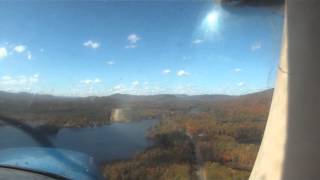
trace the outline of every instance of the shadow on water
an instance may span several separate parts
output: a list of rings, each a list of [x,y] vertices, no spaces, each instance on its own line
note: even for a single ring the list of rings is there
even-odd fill
[[[48,125],[41,125],[34,128],[34,130],[38,133],[43,134],[47,136],[52,136],[58,134],[61,128],[56,126]]]
[[[48,139],[46,135],[45,135],[38,129],[36,129],[28,125],[27,124],[13,118],[5,117],[0,115],[0,120],[6,123],[7,124],[12,126],[23,131],[27,135],[31,137],[36,142],[41,146],[44,147],[50,147],[54,148],[55,147],[53,143]]]
[[[287,0],[287,18],[288,54],[288,90],[288,114],[287,139],[283,169],[282,179],[287,180],[310,180],[319,179],[320,145],[320,121],[319,117],[320,97],[320,43],[319,39],[320,31],[320,1],[314,0],[303,1],[301,0]]]
[[[55,147],[53,143],[49,139],[47,134],[43,134],[41,130],[37,129],[35,129],[27,124],[13,118],[5,117],[1,115],[0,116],[0,120],[6,123],[7,124],[12,126],[23,131],[26,135],[32,138],[41,147],[48,147],[54,149]],[[58,151],[54,151],[52,154],[52,151],[47,151],[48,152],[48,156],[51,156],[62,162],[66,165],[72,169],[83,172],[86,172],[90,177],[95,178],[99,177],[99,175],[95,174],[91,173],[93,172],[88,171],[87,167],[82,166],[77,163],[79,162],[74,161]],[[46,152],[45,148],[43,150]]]

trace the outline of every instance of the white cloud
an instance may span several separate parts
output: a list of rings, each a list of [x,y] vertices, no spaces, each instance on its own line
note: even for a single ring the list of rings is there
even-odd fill
[[[130,34],[127,39],[128,39],[129,42],[133,44],[137,43],[141,38],[136,34]]]
[[[138,86],[139,85],[139,81],[133,81],[132,84],[134,86]]]
[[[7,75],[2,76],[0,80],[0,84],[7,86],[15,87],[20,86],[31,85],[37,83],[38,83],[39,79],[39,75],[37,74],[35,74],[31,76],[27,76],[21,75],[23,76],[15,76],[15,77]]]
[[[124,47],[128,49],[133,49],[139,46],[137,44],[139,40],[140,42],[141,38],[136,34],[129,34],[127,38],[129,42],[129,44]]]
[[[14,53],[22,54],[25,55],[28,60],[31,60],[32,58],[32,56],[31,51],[27,51],[27,46],[21,44],[13,46],[9,44],[7,44],[7,48],[8,47],[12,50],[8,51],[6,47],[0,47],[0,59],[13,54]]]
[[[91,84],[93,81],[89,79],[87,79],[79,81],[84,84]]]
[[[30,51],[28,51],[27,54],[27,59],[30,60],[32,59],[32,55]]]
[[[122,84],[117,84],[119,85],[115,85],[112,89],[112,92],[110,93],[122,93],[127,92],[127,90],[126,86]]]
[[[262,48],[262,46],[261,42],[257,42],[251,45],[251,49],[252,51],[256,51]]]
[[[23,92],[21,91],[28,92],[32,92],[37,91],[37,85],[39,81],[40,77],[38,74],[34,74],[29,76],[23,75],[16,76],[4,75],[0,77],[0,90],[8,91],[13,92]]]
[[[238,73],[242,71],[242,69],[240,68],[236,68],[235,67],[234,72]]]
[[[0,47],[0,59],[4,58],[8,55],[7,50],[5,47]]]
[[[85,42],[84,41],[83,46],[94,49],[96,49],[100,47],[100,43],[99,42],[91,41],[93,40],[89,40]]]
[[[106,63],[111,66],[112,65],[116,64],[115,63],[114,61],[107,61]]]
[[[245,82],[239,82],[238,81],[237,86],[239,86],[241,87],[245,85]]]
[[[97,77],[94,81],[94,83],[101,83],[101,80],[98,78]]]
[[[11,76],[5,75],[6,76],[2,76],[1,79],[3,81],[8,81],[12,79]]]
[[[179,70],[177,73],[177,76],[187,76],[191,74],[183,70]]]
[[[194,44],[200,44],[204,42],[202,39],[196,39],[191,42]]]
[[[24,45],[17,45],[13,47],[13,51],[17,53],[22,53],[26,51],[27,49],[28,48]],[[30,60],[32,59],[32,56],[31,51],[27,51],[26,54],[27,59]]]
[[[101,80],[98,78],[94,78],[96,79],[89,79],[81,80],[80,83],[88,85],[101,83]]]
[[[126,86],[123,86],[125,85],[119,84],[115,86],[114,85],[113,89],[116,90],[120,89]]]
[[[26,46],[22,45],[18,45],[14,47],[14,51],[18,53],[21,53],[25,51],[26,50]]]
[[[162,74],[166,75],[170,73],[172,71],[169,69],[164,69],[162,72]]]

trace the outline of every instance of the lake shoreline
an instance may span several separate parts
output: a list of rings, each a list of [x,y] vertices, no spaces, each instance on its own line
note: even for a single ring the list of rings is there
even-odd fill
[[[141,121],[123,122],[113,123],[106,125],[94,127],[76,128],[61,128],[57,131],[50,133],[47,131],[45,135],[39,130],[29,133],[22,130],[18,127],[6,126],[1,126],[0,136],[5,137],[12,137],[9,139],[0,139],[0,145],[1,149],[16,147],[45,147],[37,142],[37,138],[47,139],[54,148],[70,149],[71,150],[82,152],[91,156],[96,160],[98,164],[102,164],[106,162],[111,162],[115,160],[124,160],[132,158],[136,154],[143,151],[146,148],[152,145],[153,143],[146,135],[149,129],[155,125],[160,120],[139,120]]]

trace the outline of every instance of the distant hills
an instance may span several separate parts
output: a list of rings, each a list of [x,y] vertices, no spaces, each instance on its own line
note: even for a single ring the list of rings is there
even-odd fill
[[[23,93],[12,93],[0,91],[0,116],[5,117],[10,117],[33,126],[48,125],[63,127],[73,127],[94,126],[109,123],[112,119],[114,109],[125,109],[130,111],[127,117],[127,121],[134,120],[156,118],[164,118],[173,113],[199,113],[204,112],[214,116],[219,115],[223,120],[238,121],[243,119],[236,118],[237,114],[247,114],[243,117],[259,120],[259,117],[266,117],[272,99],[273,89],[264,91],[240,96],[218,95],[197,95],[193,96],[183,95],[147,95],[143,96],[123,94],[118,94],[102,97],[61,97],[46,95]],[[228,119],[223,119],[224,114],[228,113]],[[230,119],[230,113],[234,114],[235,118]]]

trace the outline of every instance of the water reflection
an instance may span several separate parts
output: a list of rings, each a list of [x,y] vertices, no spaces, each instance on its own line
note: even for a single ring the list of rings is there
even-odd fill
[[[104,126],[91,128],[62,128],[55,134],[51,134],[47,136],[51,143],[51,145],[45,144],[40,144],[31,136],[30,136],[20,129],[10,126],[4,126],[0,127],[0,137],[9,137],[11,138],[0,138],[0,149],[3,149],[17,147],[37,147],[46,146],[72,150],[82,152],[94,157],[97,162],[101,162],[119,159],[126,159],[141,151],[153,143],[145,137],[146,131],[155,124],[158,120],[141,120],[141,121],[122,123],[116,123]]]

